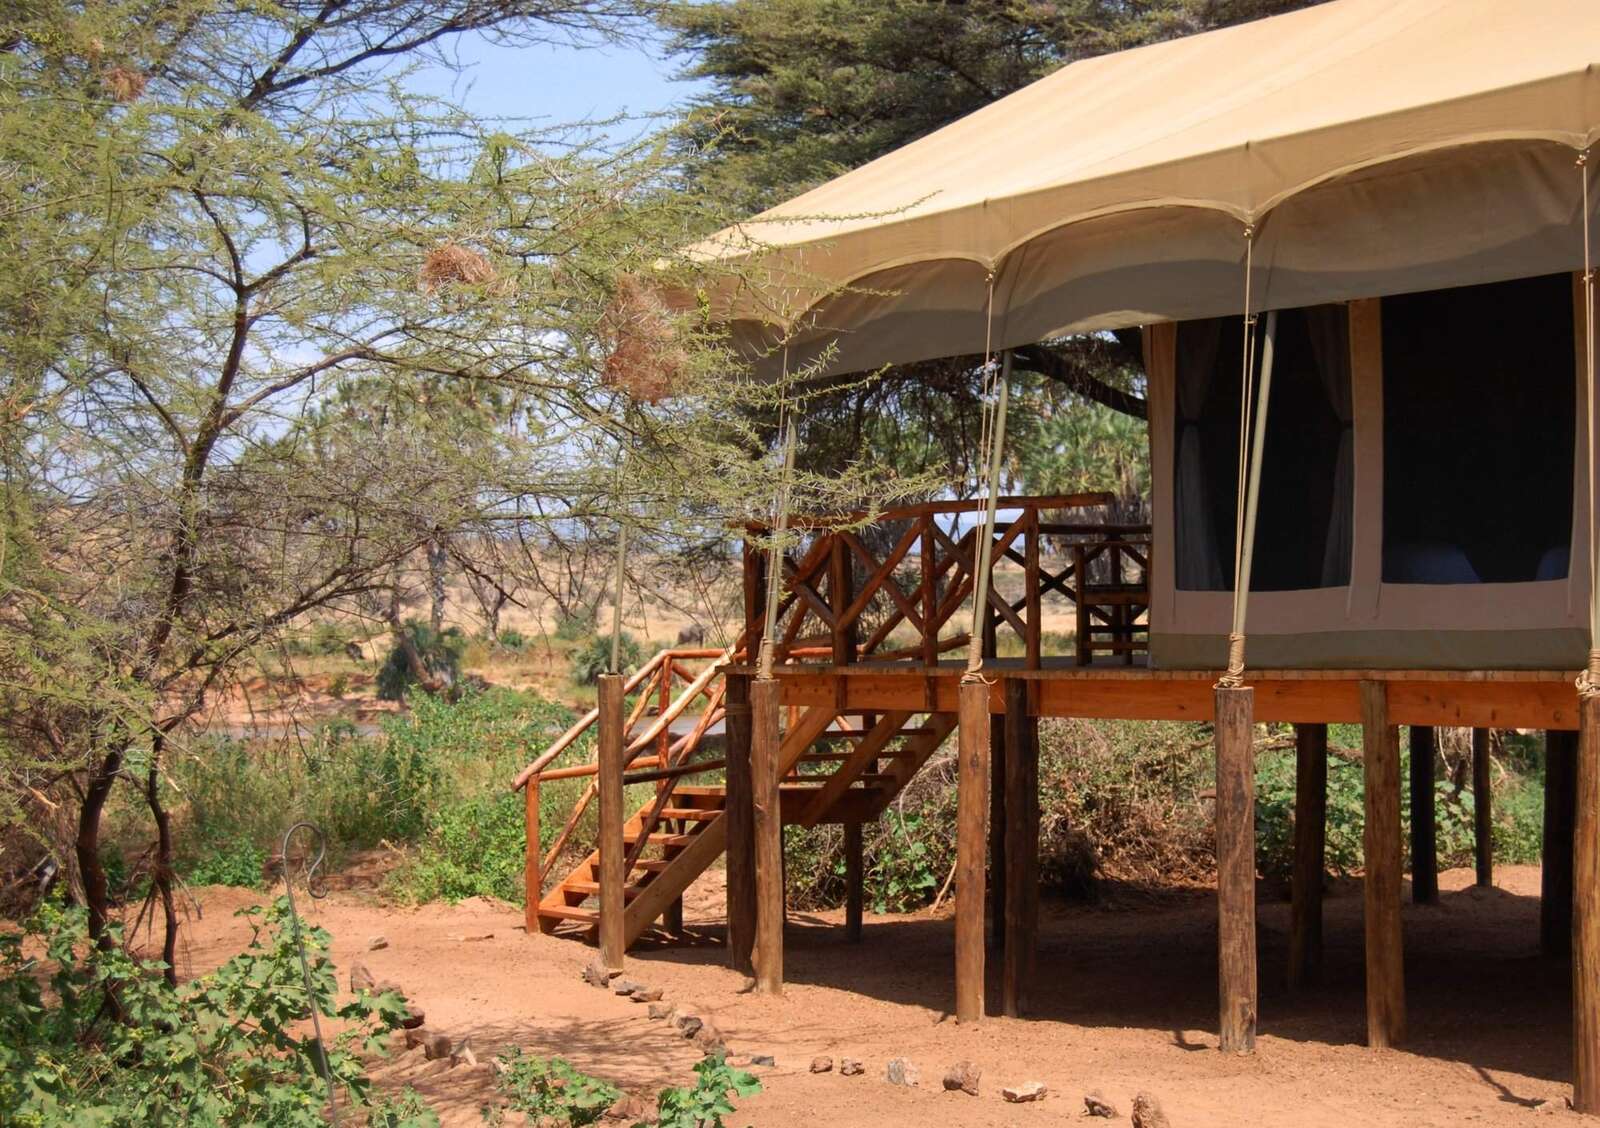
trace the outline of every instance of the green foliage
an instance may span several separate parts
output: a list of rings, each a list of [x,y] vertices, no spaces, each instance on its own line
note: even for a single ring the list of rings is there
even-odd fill
[[[557,640],[568,642],[575,642],[587,638],[596,632],[596,617],[593,610],[562,611],[557,613],[554,626],[554,635]]]
[[[398,1094],[380,1096],[374,1100],[368,1112],[367,1128],[439,1128],[439,1118],[414,1090],[408,1087]]]
[[[501,1067],[495,1085],[503,1100],[500,1106],[486,1110],[485,1118],[492,1123],[500,1123],[505,1110],[523,1113],[528,1123],[553,1123],[577,1128],[598,1122],[609,1106],[622,1095],[614,1085],[582,1073],[562,1058],[541,1059],[525,1055],[519,1047],[512,1047],[498,1056]]]
[[[574,683],[580,685],[595,685],[599,677],[611,668],[612,635],[606,634],[593,636],[577,648],[571,656],[570,676]],[[643,660],[643,650],[638,641],[625,630],[621,635],[619,654],[620,672],[627,673],[637,668]]]
[[[174,990],[161,981],[158,965],[134,961],[116,941],[106,950],[87,946],[83,913],[45,905],[22,932],[0,933],[0,1103],[10,1124],[34,1128],[168,1124],[322,1126],[327,1095],[316,1046],[305,1024],[310,1004],[337,1020],[342,1031],[327,1047],[327,1063],[344,1105],[365,1105],[369,1091],[360,1054],[381,1052],[384,1032],[399,1025],[405,1002],[398,993],[360,994],[344,1007],[335,1007],[336,975],[326,955],[331,938],[320,928],[302,928],[312,975],[312,995],[308,998],[284,900],[266,909],[243,909],[255,929],[249,947],[213,972]]]
[[[184,866],[186,880],[193,885],[223,885],[250,888],[260,887],[263,881],[268,852],[251,840],[241,835],[222,832],[219,838],[202,837],[185,845],[194,859]]]
[[[525,838],[522,794],[509,792],[503,786],[496,791],[476,794],[442,804],[431,816],[417,851],[392,879],[391,889],[410,901],[455,900],[473,896],[488,896],[514,902],[522,897]]]
[[[347,625],[332,621],[324,620],[315,623],[302,635],[290,639],[285,648],[289,653],[306,656],[321,657],[343,655],[349,643],[357,640],[357,633]]]
[[[723,1054],[714,1054],[706,1057],[695,1066],[696,1082],[692,1087],[664,1089],[658,1096],[658,1128],[723,1128],[724,1118],[736,1111],[731,1097],[747,1097],[760,1092],[762,1087],[755,1075],[728,1067]]]
[[[459,681],[463,657],[469,641],[459,628],[452,626],[436,631],[428,624],[415,619],[407,619],[403,629],[418,653],[429,676],[450,687]],[[417,678],[405,646],[397,641],[390,649],[376,679],[378,697],[383,700],[400,701],[416,683]]]
[[[528,647],[530,641],[522,632],[514,628],[505,628],[500,630],[494,640],[497,645],[503,649],[520,652]]]

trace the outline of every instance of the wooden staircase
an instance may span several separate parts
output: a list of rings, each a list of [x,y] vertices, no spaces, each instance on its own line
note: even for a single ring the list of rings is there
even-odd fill
[[[872,821],[886,808],[955,729],[954,715],[934,714],[923,717],[901,712],[867,715],[836,715],[830,707],[816,706],[801,711],[785,730],[779,752],[781,814],[784,822],[810,827],[822,824]],[[726,790],[721,783],[688,784],[688,772],[662,781],[657,794],[628,820],[623,830],[627,848],[624,936],[629,946],[669,911],[687,888],[725,851],[727,839]],[[598,926],[599,852],[594,850],[541,898],[537,912],[539,930],[550,934],[565,926],[591,930]]]

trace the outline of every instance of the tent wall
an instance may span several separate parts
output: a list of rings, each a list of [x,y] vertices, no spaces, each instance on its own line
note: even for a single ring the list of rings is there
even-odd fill
[[[1572,519],[1567,566],[1544,569],[1560,579],[1479,583],[1395,583],[1384,579],[1384,300],[1369,298],[1348,303],[1348,344],[1354,463],[1348,584],[1299,590],[1252,590],[1247,627],[1249,664],[1254,668],[1573,669],[1583,666],[1587,649],[1588,543],[1587,493],[1580,478],[1587,433],[1577,405],[1582,404],[1582,281],[1575,278],[1571,290],[1573,338]],[[1179,456],[1178,324],[1164,323],[1147,328],[1154,535],[1151,616],[1151,665],[1168,668],[1219,668],[1224,665],[1232,602],[1230,574],[1213,590],[1186,590],[1195,580],[1179,581],[1177,524],[1193,520],[1186,481],[1176,481]],[[1517,450],[1550,441],[1546,433],[1506,434],[1503,444],[1476,452],[1515,484],[1521,465]],[[1265,512],[1257,533],[1258,546],[1275,537]],[[1496,521],[1496,506],[1487,504],[1482,520]],[[1437,427],[1451,429],[1447,403]],[[1277,416],[1269,415],[1269,452]],[[1463,379],[1462,396],[1472,395],[1470,383]],[[1395,481],[1390,490],[1408,488],[1408,482]]]

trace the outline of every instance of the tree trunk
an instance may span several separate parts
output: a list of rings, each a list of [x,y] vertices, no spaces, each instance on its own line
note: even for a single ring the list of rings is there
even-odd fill
[[[443,629],[444,614],[446,599],[445,567],[448,561],[448,553],[444,542],[441,538],[433,537],[428,542],[426,551],[429,576],[429,588],[431,603],[430,622],[435,635]]]
[[[75,848],[78,866],[83,885],[89,937],[101,950],[109,950],[110,944],[106,929],[109,916],[109,894],[107,880],[99,850],[100,824],[106,802],[122,765],[123,750],[119,748],[109,752],[88,781],[79,815]]]
[[[173,846],[170,817],[161,801],[159,792],[160,778],[159,773],[160,755],[165,741],[159,734],[155,739],[145,787],[146,797],[157,831],[157,847],[154,862],[152,880],[162,906],[164,925],[162,959],[166,966],[163,975],[169,986],[176,986],[175,956],[179,927],[173,890]]]

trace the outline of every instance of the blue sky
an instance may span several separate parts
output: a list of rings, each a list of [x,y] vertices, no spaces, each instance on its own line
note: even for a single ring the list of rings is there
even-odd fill
[[[526,119],[539,126],[607,119],[622,114],[644,116],[665,112],[693,95],[699,84],[673,80],[684,59],[666,59],[659,44],[645,39],[629,44],[582,48],[559,45],[508,47],[493,45],[476,36],[460,40],[453,51],[466,68],[459,76],[440,66],[414,73],[409,84],[421,92],[447,96],[478,116]]]

